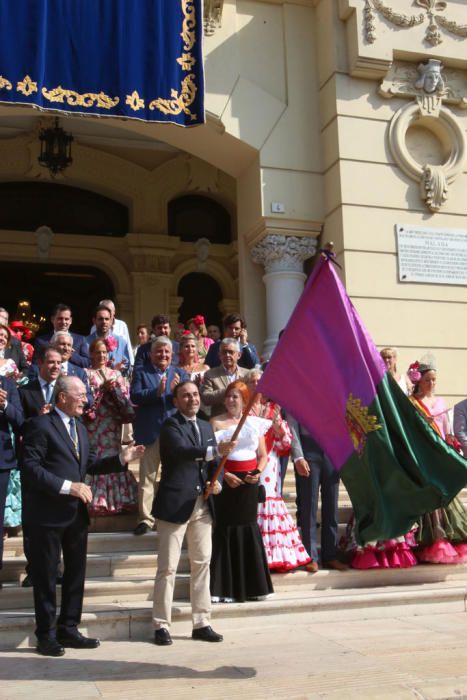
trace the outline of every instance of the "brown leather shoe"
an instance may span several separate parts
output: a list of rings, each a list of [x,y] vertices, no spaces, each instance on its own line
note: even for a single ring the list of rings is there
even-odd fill
[[[317,573],[319,569],[318,562],[312,560],[312,561],[305,565],[305,569],[310,573],[312,574]]]
[[[323,563],[323,568],[328,569],[330,569],[340,571],[348,571],[349,567],[348,566],[337,559],[334,559]]]

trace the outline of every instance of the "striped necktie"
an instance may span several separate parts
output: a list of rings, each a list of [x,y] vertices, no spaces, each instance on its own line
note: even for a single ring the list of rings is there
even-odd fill
[[[71,440],[72,440],[76,455],[79,459],[80,454],[79,453],[79,445],[77,433],[76,428],[76,423],[75,419],[71,416],[69,423],[69,432]]]

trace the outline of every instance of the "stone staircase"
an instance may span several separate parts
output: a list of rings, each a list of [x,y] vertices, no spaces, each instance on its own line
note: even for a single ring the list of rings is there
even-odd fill
[[[313,611],[318,619],[344,619],[383,618],[387,616],[453,611],[467,612],[467,565],[449,566],[420,565],[409,569],[336,572],[320,570],[315,576],[301,570],[273,576],[275,595],[266,601],[237,604],[216,604],[212,616],[218,619],[234,616],[284,614],[293,611]],[[136,522],[136,515],[122,515],[105,518],[96,518],[92,521],[89,539],[83,622],[82,628],[102,639],[150,639],[153,581],[157,566],[158,536],[156,531],[136,538],[131,532]],[[20,536],[5,541],[4,567],[0,577],[4,587],[0,594],[0,650],[35,644],[32,589],[21,588],[20,583],[24,575],[25,560]],[[174,601],[174,618],[190,621],[189,590],[189,568],[187,554],[183,552],[177,577]],[[341,487],[339,501],[340,530],[344,530],[351,512],[351,505],[345,489]],[[295,513],[293,476],[289,475],[286,482],[285,499],[291,512]],[[467,488],[460,496],[467,505]]]

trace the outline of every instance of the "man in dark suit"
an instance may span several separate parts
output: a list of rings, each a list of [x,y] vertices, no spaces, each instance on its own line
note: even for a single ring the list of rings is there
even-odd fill
[[[23,421],[23,414],[18,394],[15,383],[11,380],[4,377],[0,377],[0,569],[2,568],[3,546],[3,527],[5,506],[10,470],[17,467],[17,463],[15,447],[10,430],[19,431]]]
[[[160,450],[162,466],[160,486],[154,502],[153,513],[156,519],[159,538],[158,565],[154,588],[153,621],[155,632],[155,644],[160,645],[172,644],[169,630],[171,622],[171,610],[175,580],[183,539],[187,538],[191,574],[192,638],[210,642],[220,642],[223,638],[209,626],[211,606],[209,583],[209,570],[211,554],[213,507],[211,496],[220,492],[221,487],[218,481],[211,483],[213,460],[218,451],[221,455],[228,454],[235,445],[230,442],[220,443],[217,449],[213,429],[209,423],[195,417],[201,404],[197,384],[187,381],[177,385],[174,389],[174,402],[177,412],[163,424],[160,439]],[[204,491],[209,494],[208,500],[204,500]]]
[[[179,382],[190,378],[183,369],[176,369],[171,365],[172,357],[172,343],[165,335],[153,340],[151,345],[150,358],[141,366],[135,365],[130,393],[131,400],[136,406],[136,416],[134,430],[135,441],[146,446],[146,451],[140,463],[139,478],[139,521],[134,531],[134,535],[143,535],[153,527],[154,521],[151,511],[154,498],[156,481],[160,463],[159,438],[162,423],[176,411],[173,404],[173,390]]]
[[[151,337],[156,338],[164,336],[170,339],[171,331],[170,320],[168,316],[161,314],[156,314],[151,321]],[[152,340],[142,344],[138,347],[135,358],[134,368],[142,366],[149,360],[151,348]],[[178,366],[179,344],[176,340],[172,340],[172,358],[171,362],[174,366]]]
[[[145,452],[142,446],[127,448],[119,456],[97,459],[95,453],[90,450],[86,429],[76,418],[82,415],[86,399],[85,387],[77,377],[59,376],[55,386],[55,409],[49,413],[30,420],[24,432],[21,467],[23,482],[23,519],[28,529],[30,541],[30,563],[33,582],[36,621],[37,653],[49,656],[63,656],[65,647],[80,648],[96,648],[99,644],[98,640],[84,637],[77,629],[81,618],[86,562],[87,535],[89,520],[86,505],[92,498],[91,489],[84,483],[85,473],[111,473],[125,469],[128,462]],[[64,567],[60,616],[56,622],[56,572],[62,550]]]
[[[58,351],[61,355],[60,374],[70,376],[77,376],[86,386],[87,401],[88,405],[92,405],[93,399],[88,380],[85,370],[71,362],[71,358],[73,354],[73,336],[67,331],[58,331],[51,336],[50,345]],[[38,372],[38,368],[37,364],[32,364],[29,371],[29,379],[31,380],[37,377]]]
[[[321,544],[321,563],[324,568],[345,571],[348,567],[337,558],[338,516],[339,475],[329,459],[305,428],[301,425],[289,414],[286,419],[292,432],[292,446],[291,455],[294,463],[297,494],[297,523],[300,528],[304,546],[312,560],[305,568],[311,573],[315,573],[319,570],[318,557],[318,538],[317,521],[318,499],[321,492],[321,522],[320,526]]]
[[[238,362],[239,366],[245,369],[251,369],[261,363],[254,345],[248,342],[248,334],[245,320],[238,313],[231,313],[224,317],[223,322],[223,338],[232,338],[238,341],[240,346],[241,355]],[[220,355],[221,341],[219,340],[210,346],[204,362],[212,369],[218,367],[222,362]]]
[[[84,336],[71,332],[70,329],[72,322],[72,315],[71,308],[65,304],[60,303],[55,306],[52,312],[51,319],[53,330],[36,338],[35,345],[36,352],[33,357],[33,363],[36,363],[36,354],[41,345],[49,344],[54,333],[61,331],[69,332],[73,340],[73,347],[70,362],[78,367],[83,368],[89,367],[90,361],[88,344]]]
[[[19,387],[19,393],[25,421],[50,412],[53,408],[52,401],[56,381],[60,373],[62,360],[60,352],[52,346],[44,344],[40,346],[37,355],[38,376],[26,385]],[[28,563],[30,547],[27,527],[23,522],[23,548]],[[30,564],[26,563],[26,576],[22,582],[22,587],[32,587],[32,580],[30,574]],[[61,581],[61,574],[58,569],[57,576],[57,581]]]

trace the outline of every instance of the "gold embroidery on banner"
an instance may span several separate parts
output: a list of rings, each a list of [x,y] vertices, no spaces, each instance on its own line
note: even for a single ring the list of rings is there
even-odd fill
[[[144,108],[144,99],[140,98],[139,93],[135,90],[131,95],[127,95],[126,100],[126,104],[129,105],[132,110],[137,111],[140,109]]]
[[[27,96],[35,92],[38,92],[37,82],[32,81],[31,77],[27,74],[23,80],[17,83],[17,91]]]
[[[157,98],[148,103],[151,111],[158,110],[167,115],[176,116],[183,112],[193,121],[197,119],[197,115],[191,112],[190,107],[195,100],[198,89],[196,83],[197,76],[191,72],[183,79],[179,90],[172,88],[170,92],[170,98]],[[50,102],[89,108],[94,106],[103,109],[112,110],[120,101],[119,97],[111,97],[103,92],[97,93],[90,92],[81,94],[74,90],[66,89],[59,85],[53,88],[42,87],[41,92],[44,98]],[[181,7],[183,14],[182,30],[180,34],[184,43],[182,54],[176,60],[183,71],[192,71],[197,61],[191,52],[196,42],[196,31],[197,21],[194,0],[181,0]],[[17,83],[16,91],[28,96],[38,91],[38,84],[32,80],[30,76],[26,75],[23,80]],[[135,112],[145,108],[145,101],[135,89],[132,94],[126,95],[125,103]],[[0,75],[0,89],[12,90],[12,83]]]
[[[119,97],[112,98],[104,93],[85,93],[81,94],[72,90],[67,90],[59,86],[50,90],[45,87],[42,88],[42,93],[45,98],[51,102],[58,102],[62,103],[66,102],[70,106],[74,106],[91,107],[96,106],[105,109],[111,109],[119,103]]]
[[[376,421],[378,420],[376,416],[369,414],[369,408],[363,405],[360,399],[356,398],[350,393],[347,401],[345,418],[348,430],[355,449],[359,455],[363,454],[365,447],[368,433],[381,429],[383,427]]]
[[[183,53],[182,56],[176,59],[182,68],[182,70],[191,70],[196,62],[196,61],[195,57],[188,53]]]
[[[12,83],[8,80],[7,79],[0,75],[0,89],[12,90]]]
[[[172,89],[171,94],[172,99],[167,99],[159,98],[150,102],[149,106],[150,110],[158,109],[165,114],[176,115],[180,114],[182,111],[193,120],[196,119],[196,114],[191,113],[189,108],[195,98],[197,90],[194,74],[190,74],[183,79],[180,95],[176,90]]]

